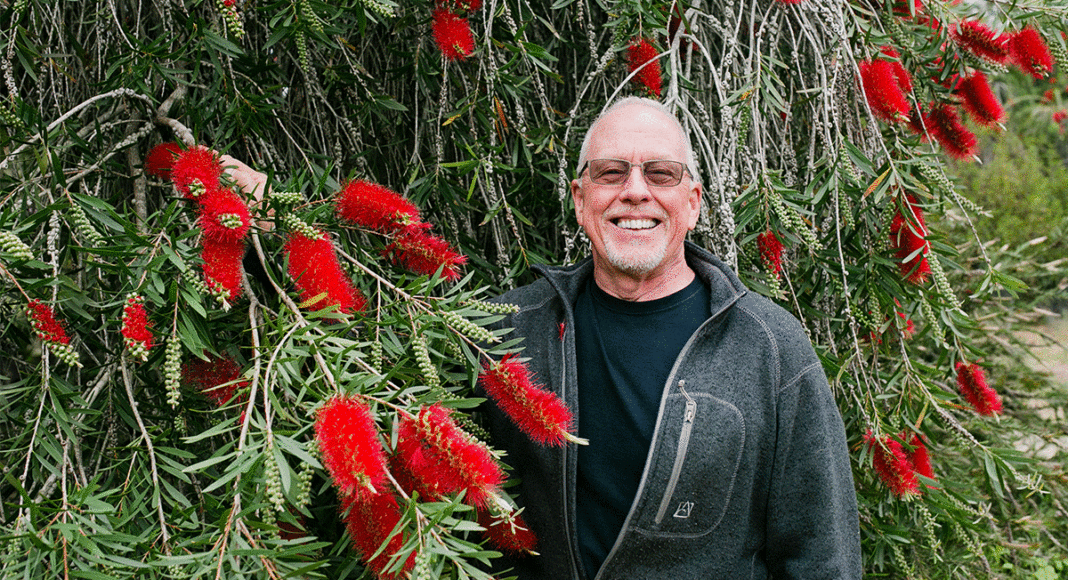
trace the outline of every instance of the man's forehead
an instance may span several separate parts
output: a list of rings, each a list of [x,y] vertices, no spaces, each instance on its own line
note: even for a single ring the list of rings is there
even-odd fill
[[[648,147],[657,146],[661,148],[685,149],[685,141],[675,120],[663,112],[653,108],[639,104],[632,104],[612,111],[601,119],[591,130],[590,145],[598,149],[606,147]],[[617,139],[626,133],[641,133],[641,140],[621,142]]]

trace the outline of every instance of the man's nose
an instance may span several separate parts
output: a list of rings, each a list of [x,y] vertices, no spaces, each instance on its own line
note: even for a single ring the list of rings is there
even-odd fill
[[[651,198],[651,194],[643,173],[643,167],[639,164],[633,164],[630,169],[630,174],[623,185],[620,192],[620,199],[626,201],[633,203],[639,203],[647,200]]]

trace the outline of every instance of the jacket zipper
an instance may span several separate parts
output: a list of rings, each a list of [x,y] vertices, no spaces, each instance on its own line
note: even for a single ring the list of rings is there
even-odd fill
[[[687,400],[685,410],[683,426],[679,438],[676,456],[663,498],[654,521],[655,525],[660,525],[670,505],[673,494],[682,470],[686,455],[697,408],[697,403],[685,390],[685,380],[680,380],[678,384],[679,390]]]
[[[566,535],[572,579],[577,580],[585,577],[576,550],[577,534],[575,530],[575,523],[570,516],[574,500],[568,475],[570,460],[571,446],[565,445],[563,449],[563,464],[561,472],[564,476],[565,495],[564,508],[564,529]],[[565,333],[561,348],[561,399],[567,402],[567,363],[568,355],[567,348],[566,331],[572,331],[574,325],[570,324],[570,328],[565,328]],[[577,423],[577,399],[575,407],[576,408],[575,417]],[[573,316],[570,317],[573,322]]]

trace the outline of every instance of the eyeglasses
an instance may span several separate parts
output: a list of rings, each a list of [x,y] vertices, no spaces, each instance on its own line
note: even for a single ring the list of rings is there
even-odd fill
[[[622,185],[629,178],[633,164],[625,160],[613,159],[594,159],[586,162],[579,171],[580,176],[588,167],[590,171],[590,177],[593,183],[603,185]],[[668,160],[649,160],[640,164],[643,177],[648,185],[659,187],[670,187],[678,185],[681,181],[683,174],[689,172],[684,163]]]

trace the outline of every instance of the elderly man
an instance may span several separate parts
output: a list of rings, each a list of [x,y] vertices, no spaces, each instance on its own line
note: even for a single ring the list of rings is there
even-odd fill
[[[539,539],[538,556],[504,562],[523,580],[618,579],[860,578],[861,572],[857,507],[843,425],[819,361],[799,323],[783,309],[746,289],[722,261],[684,240],[699,218],[702,191],[688,138],[675,117],[654,100],[628,98],[615,103],[593,123],[581,148],[579,176],[570,183],[577,219],[591,241],[592,257],[572,267],[540,268],[543,279],[499,297],[521,308],[501,323],[525,338],[523,354],[539,379],[577,412],[578,434],[590,442],[586,447],[546,448],[531,442],[497,411],[488,409],[495,446],[505,449],[521,483],[511,490],[525,509],[524,517]]]

